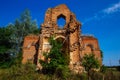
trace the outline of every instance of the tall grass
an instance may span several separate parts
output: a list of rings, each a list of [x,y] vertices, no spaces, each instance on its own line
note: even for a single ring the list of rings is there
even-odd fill
[[[59,68],[57,72],[55,74],[51,75],[46,75],[42,73],[39,71],[35,71],[35,65],[33,64],[27,64],[23,65],[15,65],[7,69],[0,69],[0,80],[87,80],[87,76],[86,73],[76,74],[75,74],[71,72],[69,72],[69,76],[67,72],[66,75],[63,76],[66,76],[67,74],[67,78],[63,79],[62,76],[63,72],[65,75],[65,71],[64,73],[65,69],[62,73],[61,70],[61,68]],[[108,72],[104,73],[104,80],[120,80],[120,72],[116,71],[109,71],[111,70],[107,71]],[[92,71],[91,70],[90,75],[91,80],[103,80],[103,73]]]

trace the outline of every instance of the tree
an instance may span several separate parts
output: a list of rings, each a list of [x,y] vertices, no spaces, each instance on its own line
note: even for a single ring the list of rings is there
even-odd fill
[[[30,13],[29,10],[25,10],[22,14],[19,19],[16,19],[14,24],[8,24],[6,27],[0,28],[0,38],[1,36],[0,41],[0,56],[1,54],[0,58],[1,56],[0,60],[1,58],[0,62],[1,64],[6,62],[9,61],[7,62],[12,61],[9,59],[14,59],[15,62],[16,57],[18,60],[18,56],[20,59],[19,55],[20,57],[22,53],[22,49],[24,37],[30,34],[37,34],[39,33],[39,29],[37,27],[36,21],[31,19]]]
[[[10,40],[9,38],[10,43],[14,44],[13,45],[11,50],[12,54],[13,52],[15,56],[17,53],[21,53],[22,46],[23,44],[22,45],[24,37],[28,35],[29,34],[35,34],[39,33],[37,26],[36,21],[31,20],[31,18],[29,10],[25,10],[20,17],[20,18],[15,20],[15,24],[12,24],[8,25],[8,27],[12,32],[11,36],[10,34]]]
[[[39,29],[37,27],[36,21],[34,20],[32,20],[29,10],[25,10],[22,14],[19,19],[16,19],[14,24],[9,24],[5,27],[0,28],[0,66],[4,65],[5,63],[5,65],[11,63],[12,60],[19,62],[17,59],[20,58],[19,60],[21,60],[22,49],[23,41],[24,37],[30,34],[37,34],[39,33]]]
[[[0,54],[3,54],[10,48],[9,37],[10,36],[12,32],[5,27],[1,27],[0,30]]]
[[[48,74],[55,74],[59,77],[66,78],[67,74],[68,76],[68,71],[69,69],[68,68],[67,61],[61,50],[62,46],[62,44],[53,39],[53,36],[52,38],[51,36],[50,41],[51,48],[49,53],[45,53],[44,57],[45,55],[45,60],[43,61],[44,60],[40,60],[40,64],[42,65],[43,69],[42,68],[43,72],[43,73]]]
[[[97,59],[96,59],[94,54],[88,54],[90,55],[85,54],[82,61],[82,65],[85,69],[87,72],[88,76],[88,80],[90,80],[89,74],[90,76],[90,72],[92,69],[96,69],[99,68],[99,64],[100,65]]]
[[[10,49],[12,45],[9,41],[9,37],[12,33],[12,31],[11,31],[6,27],[1,27],[0,30],[0,68],[5,68],[10,66],[11,64],[12,58],[10,53],[9,55],[9,49]]]

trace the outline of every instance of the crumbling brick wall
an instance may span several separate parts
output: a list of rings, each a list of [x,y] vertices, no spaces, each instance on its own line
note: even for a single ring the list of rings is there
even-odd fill
[[[36,58],[37,54],[37,49],[39,38],[39,36],[33,35],[29,35],[24,38],[23,51],[23,56],[22,63],[28,63],[26,62],[36,63],[36,60],[37,56]]]
[[[100,49],[98,44],[98,40],[96,38],[88,36],[82,36],[81,29],[81,23],[78,21],[77,21],[75,16],[68,8],[65,4],[62,4],[53,8],[50,8],[46,11],[45,18],[44,22],[41,25],[41,32],[38,36],[32,35],[26,36],[24,40],[23,49],[23,58],[22,63],[27,63],[25,62],[29,61],[36,64],[40,67],[39,59],[44,59],[43,53],[49,51],[50,47],[49,41],[48,41],[51,36],[54,36],[54,39],[57,40],[62,39],[63,42],[65,47],[66,47],[70,56],[70,61],[69,65],[70,69],[77,72],[77,71],[81,71],[78,69],[81,69],[81,58],[85,55],[83,54],[94,53],[95,55],[99,60],[101,63],[101,56]],[[61,17],[65,19],[65,24],[62,29],[57,23],[57,20]]]

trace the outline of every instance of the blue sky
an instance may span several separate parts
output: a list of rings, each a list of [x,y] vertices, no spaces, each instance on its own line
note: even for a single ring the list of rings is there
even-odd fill
[[[104,57],[103,64],[108,65],[117,65],[119,64],[118,61],[120,58],[120,0],[0,0],[0,26],[5,26],[10,23],[14,23],[15,19],[20,17],[21,13],[26,9],[29,9],[31,13],[32,19],[38,20],[37,21],[39,27],[44,20],[44,15],[46,11],[49,7],[54,7],[60,4],[66,4],[71,11],[76,15],[77,20],[81,22],[83,24],[82,27],[82,33],[85,34],[91,34],[95,36],[98,39],[100,47],[104,54]]]

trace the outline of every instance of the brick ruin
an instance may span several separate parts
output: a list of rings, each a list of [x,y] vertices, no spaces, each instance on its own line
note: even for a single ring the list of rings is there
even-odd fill
[[[82,35],[81,30],[81,24],[78,20],[77,22],[75,15],[70,11],[66,5],[62,4],[58,6],[53,8],[50,8],[46,11],[44,23],[42,24],[41,25],[41,32],[38,36],[36,35],[29,35],[24,38],[23,51],[23,56],[22,63],[30,62],[36,64],[40,69],[41,67],[39,62],[39,58],[40,59],[44,60],[43,52],[48,52],[50,49],[50,45],[48,39],[52,36],[54,35],[54,39],[57,40],[61,39],[63,42],[64,43],[63,46],[65,50],[68,50],[68,53],[70,57],[70,60],[69,65],[70,69],[76,72],[81,71],[82,68],[80,63],[83,56],[86,54],[94,53],[95,55],[98,59],[100,63],[102,63],[101,56],[101,52],[99,46],[98,41],[95,37],[86,35]],[[60,18],[64,18],[65,20],[65,24],[62,29],[57,23],[57,20]]]

